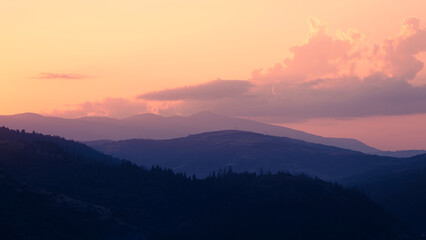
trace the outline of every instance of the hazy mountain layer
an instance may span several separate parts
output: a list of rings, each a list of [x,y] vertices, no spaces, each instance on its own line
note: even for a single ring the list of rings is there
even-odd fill
[[[212,131],[227,130],[239,130],[248,131],[276,136],[287,137],[305,141],[344,148],[362,152],[383,155],[395,156],[395,152],[383,152],[354,139],[336,138],[327,138],[287,128],[249,120],[245,119],[233,118],[207,112],[203,112],[187,117],[164,117],[153,114],[143,114],[124,119],[116,119],[101,117],[89,117],[74,119],[67,119],[52,117],[46,117],[36,114],[22,114],[7,116],[0,116],[0,124],[13,129],[24,129],[28,131],[33,131],[40,132],[45,134],[56,135],[71,139],[82,141],[88,141],[104,139],[115,140],[123,140],[132,138],[165,139],[183,137],[188,135]],[[403,157],[410,156],[422,153],[409,151],[396,154]]]

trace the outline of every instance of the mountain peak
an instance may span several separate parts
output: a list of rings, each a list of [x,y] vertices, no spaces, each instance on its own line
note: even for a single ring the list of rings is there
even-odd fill
[[[14,115],[10,115],[11,117],[26,118],[42,118],[46,116],[41,115],[41,114],[29,112],[25,112],[25,113],[16,114]]]
[[[139,114],[128,117],[129,118],[124,118],[123,120],[137,121],[144,120],[152,120],[163,119],[164,117],[160,115],[152,113],[142,113],[144,114]]]
[[[248,131],[236,130],[221,130],[217,131],[205,132],[201,133],[188,135],[194,137],[201,136],[205,137],[206,136],[268,136],[263,134]],[[267,137],[271,137],[273,136],[269,136]]]

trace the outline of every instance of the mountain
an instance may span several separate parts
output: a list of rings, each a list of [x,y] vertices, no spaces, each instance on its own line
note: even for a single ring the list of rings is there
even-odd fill
[[[226,130],[239,130],[248,131],[276,136],[287,137],[314,143],[329,145],[361,152],[387,156],[396,155],[392,152],[384,152],[369,146],[355,139],[337,138],[327,138],[280,126],[272,125],[245,119],[229,117],[208,112],[203,112],[187,117],[174,116],[170,117],[164,117],[150,113],[138,115],[123,119],[115,119],[103,117],[88,117],[73,119],[67,119],[52,117],[46,117],[41,115],[30,113],[6,116],[0,116],[0,125],[15,129],[24,129],[27,131],[34,131],[46,134],[62,136],[68,139],[72,139],[80,141],[90,141],[103,139],[108,140],[121,140],[135,138],[158,139],[167,139],[188,136],[186,135],[213,131]],[[406,152],[403,157],[410,156],[423,152]]]
[[[407,158],[419,155],[426,154],[426,150],[402,150],[398,151],[382,151],[370,152],[370,154],[374,154],[384,156],[394,157],[401,158]]]
[[[121,161],[117,159],[113,159],[111,156],[95,151],[90,147],[82,143],[56,136],[48,136],[33,132],[31,133],[26,133],[25,130],[10,130],[4,127],[0,127],[0,143],[5,144],[15,143],[15,147],[22,150],[23,152],[28,151],[28,147],[32,146],[34,151],[41,147],[39,143],[44,143],[47,147],[56,146],[58,151],[65,151],[65,153],[70,153],[73,155],[81,156],[88,161],[95,162],[102,162],[103,164],[107,164],[116,165],[121,164]],[[22,149],[23,145],[18,143],[25,141],[27,148]],[[4,150],[11,150],[10,148]],[[5,145],[9,147],[11,145]]]
[[[93,150],[81,151],[81,147],[71,150],[65,146],[76,144],[57,137],[52,137],[0,128],[0,170],[16,180],[47,191],[46,194],[37,192],[35,198],[41,197],[33,205],[27,204],[35,200],[24,192],[20,191],[21,187],[0,178],[1,204],[0,219],[7,222],[6,227],[18,232],[29,229],[37,229],[39,222],[44,229],[54,229],[63,227],[63,204],[56,207],[58,196],[66,196],[72,199],[69,203],[77,202],[77,206],[87,202],[91,206],[103,206],[98,209],[109,209],[108,219],[120,219],[142,230],[148,240],[167,239],[339,239],[406,239],[412,236],[397,221],[359,191],[345,189],[336,184],[327,183],[321,180],[283,173],[258,175],[247,173],[234,173],[229,170],[204,179],[189,178],[158,167],[146,170],[126,161],[116,164],[118,160],[110,158],[92,160],[90,156],[105,156]],[[75,234],[88,227],[99,232],[108,231],[103,224],[92,228],[91,225],[80,226],[78,221],[73,223]],[[75,214],[75,219],[91,219],[91,213],[83,210],[84,217]],[[45,215],[43,222],[32,221]],[[32,238],[18,237],[18,239],[37,239],[31,234]],[[42,237],[42,239],[55,239],[55,237]],[[21,212],[13,209],[23,207]],[[110,237],[105,239],[126,239]]]
[[[366,172],[362,174],[352,176],[341,182],[348,186],[355,186],[363,190],[373,199],[390,212],[402,220],[414,230],[420,233],[424,236],[426,235],[426,172],[426,154],[407,159],[399,164],[389,166]]]
[[[211,172],[231,167],[234,171],[241,172],[247,171],[251,172],[268,171],[276,172],[283,171],[303,173],[329,180],[335,180],[383,166],[399,163],[402,159],[370,155],[345,149],[302,141],[284,137],[278,137],[249,132],[232,130],[227,130],[191,135],[186,137],[164,140],[134,139],[117,141],[103,141],[85,142],[90,146],[102,152],[118,158],[124,158],[147,167],[158,165],[169,168],[177,172],[184,172],[191,175],[195,174],[199,177],[207,177]]]

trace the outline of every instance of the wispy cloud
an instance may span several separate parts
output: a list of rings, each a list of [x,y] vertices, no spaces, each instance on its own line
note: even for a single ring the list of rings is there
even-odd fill
[[[143,113],[147,111],[147,104],[144,102],[122,98],[113,98],[109,97],[104,99],[100,101],[88,101],[80,104],[70,105],[66,108],[61,110],[55,110],[46,114],[70,118],[89,116],[103,116],[119,118],[124,117],[130,116],[136,114]]]
[[[72,74],[64,73],[66,74],[60,73],[40,73],[40,74],[32,78],[39,79],[85,79],[90,77],[90,76],[78,74]]]
[[[167,101],[184,100],[208,100],[226,98],[234,98],[242,95],[248,92],[249,88],[253,85],[248,81],[234,80],[215,80],[209,82],[197,85],[191,86],[182,87],[146,93],[139,96],[138,98],[142,99],[151,100]]]

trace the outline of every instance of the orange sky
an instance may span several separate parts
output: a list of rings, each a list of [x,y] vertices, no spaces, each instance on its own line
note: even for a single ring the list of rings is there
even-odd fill
[[[253,79],[252,72],[257,69],[267,69],[290,57],[290,48],[306,42],[308,30],[307,19],[314,17],[327,25],[327,33],[334,37],[337,30],[355,29],[364,35],[363,45],[373,46],[399,33],[401,22],[407,17],[416,17],[423,29],[426,24],[425,10],[426,1],[412,0],[397,1],[371,0],[347,1],[343,0],[263,1],[201,1],[189,0],[185,1],[95,0],[91,1],[83,0],[65,1],[49,0],[41,1],[18,0],[0,2],[0,114],[13,114],[22,112],[59,113],[64,109],[89,101],[97,108],[109,98],[120,98],[124,101],[133,101],[139,94],[184,86],[201,84],[216,79],[244,80]],[[426,73],[422,69],[409,84],[420,85],[426,83]],[[314,131],[312,123],[305,128]],[[387,148],[397,148],[396,145],[388,144]],[[426,59],[423,52],[418,58]],[[340,135],[334,133],[322,135]]]
[[[300,129],[311,133],[323,136],[328,136],[348,138],[355,138],[363,142],[382,150],[396,150],[419,149],[426,149],[425,139],[426,133],[426,114],[419,114],[415,115],[396,116],[384,117],[372,117],[348,119],[314,119],[304,122],[286,123],[284,126],[296,129]]]

